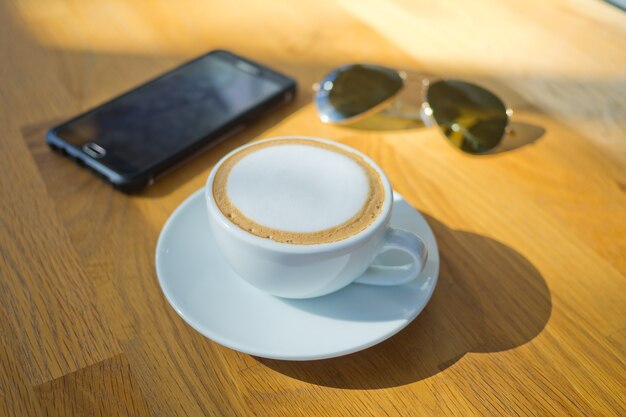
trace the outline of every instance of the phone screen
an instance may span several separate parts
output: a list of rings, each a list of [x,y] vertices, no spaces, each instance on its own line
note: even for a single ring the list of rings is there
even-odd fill
[[[105,150],[107,156],[102,162],[109,165],[113,164],[118,172],[135,172],[154,165],[187,148],[235,119],[258,104],[282,91],[284,84],[281,80],[259,75],[260,71],[248,64],[236,63],[231,56],[213,53],[191,62],[143,86],[109,102],[57,128],[55,134],[79,149],[86,143],[95,143]]]

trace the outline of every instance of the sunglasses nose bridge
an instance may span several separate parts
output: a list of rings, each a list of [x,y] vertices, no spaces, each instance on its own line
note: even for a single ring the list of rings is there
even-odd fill
[[[435,122],[433,118],[433,111],[429,104],[427,102],[423,102],[420,108],[420,115],[423,122],[426,127],[430,127],[434,126]]]

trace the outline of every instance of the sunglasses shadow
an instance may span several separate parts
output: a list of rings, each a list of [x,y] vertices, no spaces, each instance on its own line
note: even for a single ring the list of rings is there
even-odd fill
[[[506,134],[499,145],[495,148],[485,153],[485,154],[490,155],[507,152],[533,143],[540,139],[545,134],[546,130],[539,126],[523,122],[511,121],[510,124],[510,132]]]
[[[490,151],[484,153],[481,155],[492,155],[507,152],[533,143],[538,140],[545,134],[546,130],[539,126],[524,122],[518,121],[510,121],[510,132],[506,134],[499,145]],[[391,115],[383,112],[372,115],[351,124],[342,127],[346,129],[369,131],[383,131],[406,130],[426,128],[425,124],[421,120],[404,118]]]
[[[397,117],[383,112],[381,113],[377,113],[352,123],[349,125],[342,126],[347,129],[370,131],[383,131],[406,130],[416,129],[425,127],[424,123],[420,120],[411,118]]]

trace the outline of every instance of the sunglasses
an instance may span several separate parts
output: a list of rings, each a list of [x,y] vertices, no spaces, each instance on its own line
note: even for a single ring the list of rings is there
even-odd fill
[[[473,154],[485,153],[495,148],[509,131],[509,118],[512,113],[495,94],[477,85],[459,80],[441,79],[431,81],[423,80],[421,95],[422,102],[419,113],[411,116],[420,118],[426,126],[436,125],[452,145],[465,152]],[[389,108],[399,95],[407,86],[407,73],[382,66],[366,64],[352,64],[337,68],[325,76],[320,83],[313,86],[316,91],[314,100],[320,118],[324,123],[339,124],[349,124]],[[412,117],[406,114],[402,117]]]

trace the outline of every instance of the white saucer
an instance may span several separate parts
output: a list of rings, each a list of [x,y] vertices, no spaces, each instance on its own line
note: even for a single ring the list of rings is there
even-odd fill
[[[425,307],[435,288],[439,271],[439,253],[433,234],[425,219],[398,194],[394,194],[393,226],[417,233],[428,245],[429,255],[427,263],[418,280],[402,286],[382,287],[354,284],[329,295],[313,299],[291,300],[275,297],[262,292],[241,279],[228,267],[211,237],[203,194],[200,189],[179,206],[165,224],[158,241],[156,253],[156,269],[160,285],[171,306],[189,325],[211,340],[238,351],[265,358],[291,360],[310,360],[328,358],[349,354],[372,346],[390,337],[408,325]],[[405,253],[388,252],[376,262],[394,265],[406,264]]]

